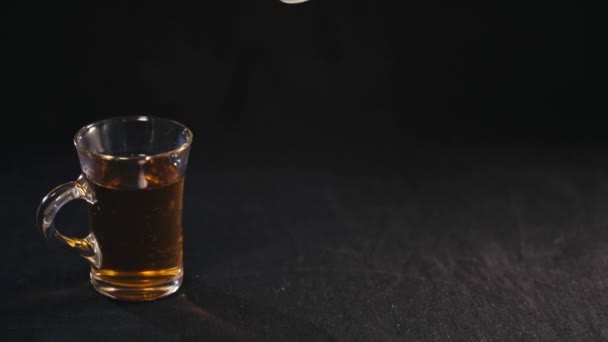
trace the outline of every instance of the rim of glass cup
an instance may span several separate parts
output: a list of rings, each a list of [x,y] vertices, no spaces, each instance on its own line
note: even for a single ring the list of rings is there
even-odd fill
[[[73,142],[77,150],[82,153],[108,160],[147,160],[155,158],[165,157],[183,152],[190,147],[193,137],[191,130],[184,125],[176,121],[156,116],[118,116],[104,119],[91,123],[79,129],[74,137]],[[186,137],[186,141],[176,148],[166,151],[153,154],[126,156],[118,156],[91,151],[82,146],[80,142],[84,134],[91,128],[111,121],[120,121],[124,122],[137,121],[145,122],[146,121],[164,121],[178,126],[184,130]]]

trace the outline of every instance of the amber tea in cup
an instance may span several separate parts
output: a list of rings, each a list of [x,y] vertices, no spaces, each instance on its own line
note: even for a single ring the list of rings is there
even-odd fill
[[[55,188],[42,201],[37,214],[37,223],[45,237],[55,239],[76,250],[91,263],[90,279],[94,288],[101,293],[116,299],[138,301],[156,299],[173,293],[180,287],[183,277],[182,242],[182,215],[184,179],[192,137],[191,131],[181,124],[161,117],[113,117],[84,127],[77,132],[74,141],[80,161],[82,173],[78,179]],[[89,212],[89,234],[83,239],[70,238],[61,234],[54,226],[53,221],[56,214],[63,205],[74,199],[82,199],[88,202]]]

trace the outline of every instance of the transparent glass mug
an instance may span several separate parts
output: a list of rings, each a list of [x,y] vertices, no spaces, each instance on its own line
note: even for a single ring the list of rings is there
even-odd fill
[[[141,116],[112,118],[93,123],[80,129],[75,136],[74,141],[80,162],[82,173],[77,180],[59,186],[51,191],[42,201],[37,212],[37,224],[45,238],[57,240],[80,253],[91,264],[90,279],[93,286],[98,292],[115,299],[139,301],[156,299],[173,293],[180,287],[183,277],[182,246],[182,208],[184,181],[189,152],[193,136],[190,130],[182,124],[167,119]],[[84,199],[89,205],[89,234],[83,239],[64,236],[53,225],[55,215],[64,204],[76,199]]]

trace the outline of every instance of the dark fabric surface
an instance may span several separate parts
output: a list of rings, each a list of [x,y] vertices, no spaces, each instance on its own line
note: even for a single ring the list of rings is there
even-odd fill
[[[77,173],[76,156],[39,158],[36,169],[20,168],[29,180],[18,193],[19,208],[10,213],[4,234],[3,311],[6,337],[39,340],[121,339],[178,340],[397,340],[444,341],[465,340],[488,341],[554,340],[573,341],[603,340],[608,338],[606,285],[608,281],[608,162],[605,148],[471,147],[427,146],[379,154],[362,152],[296,160],[276,158],[283,148],[235,145],[224,150],[231,159],[215,153],[194,153],[188,174],[184,211],[186,276],[182,289],[171,297],[143,304],[121,303],[98,295],[87,282],[88,265],[70,252],[47,246],[33,225],[33,212],[45,190]],[[83,234],[86,220],[83,207],[69,206],[60,214],[59,223],[71,232]],[[45,177],[37,177],[39,170],[45,170]]]

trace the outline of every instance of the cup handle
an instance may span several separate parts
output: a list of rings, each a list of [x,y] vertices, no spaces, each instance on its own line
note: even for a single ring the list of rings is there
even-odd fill
[[[47,240],[57,240],[62,244],[78,252],[84,258],[97,268],[101,268],[102,255],[94,235],[90,233],[84,238],[74,238],[65,236],[58,231],[54,224],[54,220],[57,213],[65,204],[73,200],[80,199],[84,200],[90,204],[96,203],[92,189],[84,176],[80,175],[77,180],[60,185],[49,192],[43,199],[37,211],[37,225],[40,230]]]

